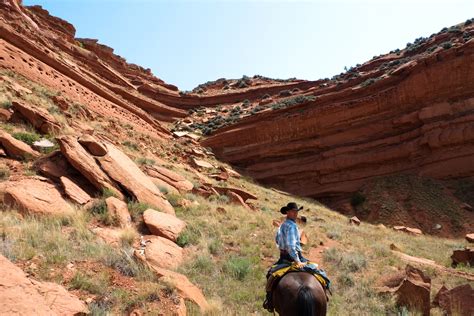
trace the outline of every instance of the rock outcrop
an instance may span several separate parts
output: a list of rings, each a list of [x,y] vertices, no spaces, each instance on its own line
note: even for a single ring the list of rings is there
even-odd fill
[[[135,199],[140,202],[149,204],[149,205],[157,207],[160,211],[171,214],[174,214],[174,210],[172,206],[164,197],[157,187],[138,167],[130,158],[111,144],[106,144],[107,151],[107,155],[98,158],[100,165],[107,175],[121,185]]]
[[[144,254],[146,261],[151,267],[155,267],[169,269],[175,269],[182,263],[183,259],[183,253],[182,248],[177,245],[173,242],[165,238],[157,236],[144,236],[144,240],[145,244]]]
[[[31,178],[15,182],[8,182],[6,191],[5,191],[3,203],[24,213],[46,215],[70,215],[74,214],[74,209],[64,200],[56,186],[44,180],[40,179]]]
[[[338,85],[317,87],[310,93],[315,99],[297,105],[247,116],[236,123],[217,130],[201,143],[212,148],[217,157],[238,167],[248,175],[264,184],[274,186],[297,195],[326,199],[330,201],[349,196],[368,181],[376,177],[404,172],[440,179],[450,179],[474,175],[474,114],[473,86],[467,83],[474,81],[474,39],[464,41],[456,36],[442,33],[427,40],[423,47],[435,46],[450,36],[456,45],[448,49],[442,49],[431,54],[402,51],[403,60],[393,54],[371,61],[354,70],[358,75],[357,79],[343,80]],[[384,70],[381,64],[388,61],[400,66]],[[473,25],[466,27],[466,32],[472,32]]]
[[[186,223],[174,216],[166,213],[156,211],[152,209],[148,209],[143,213],[143,218],[145,223],[152,234],[166,238],[174,242],[176,242],[177,239],[182,230],[186,227]]]
[[[421,311],[423,315],[430,316],[430,301],[431,279],[420,270],[408,265],[407,265],[404,273],[399,273],[386,279],[383,283],[383,287],[379,288],[379,291],[383,293],[394,293],[397,297],[397,303],[403,306],[407,306]]]
[[[456,287],[450,290],[443,285],[434,298],[433,305],[441,307],[448,315],[454,315],[469,316],[474,314],[474,290],[469,284],[465,284]]]
[[[144,171],[151,177],[159,179],[165,182],[169,185],[182,192],[192,191],[193,187],[193,184],[182,176],[178,174],[163,167],[157,166],[147,166]]]
[[[48,282],[40,282],[29,279],[23,271],[5,258],[4,256],[0,255],[0,295],[1,299],[0,310],[0,315],[75,315],[88,312],[86,305],[60,285]]]
[[[117,219],[118,225],[123,228],[130,227],[131,225],[131,217],[126,203],[114,197],[108,197],[105,201],[106,203],[107,209],[109,213],[112,217]]]
[[[32,105],[23,103],[16,102],[12,102],[12,108],[17,112],[29,123],[35,128],[43,134],[60,132],[61,126],[51,114]]]
[[[58,142],[61,148],[61,152],[71,165],[77,170],[100,191],[106,189],[112,191],[117,196],[123,198],[123,196],[120,190],[100,167],[95,160],[80,144],[74,136],[63,136],[58,138]]]
[[[31,148],[28,144],[14,138],[9,134],[5,132],[0,130],[0,143],[7,155],[13,158],[18,159],[30,159],[38,157],[39,153]]]

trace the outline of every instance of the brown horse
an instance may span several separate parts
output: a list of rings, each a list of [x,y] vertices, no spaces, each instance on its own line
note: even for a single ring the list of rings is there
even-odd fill
[[[285,275],[278,283],[273,291],[273,303],[276,311],[281,316],[322,316],[326,315],[327,303],[326,293],[321,284],[317,281],[315,277],[309,273],[305,272],[292,272]]]

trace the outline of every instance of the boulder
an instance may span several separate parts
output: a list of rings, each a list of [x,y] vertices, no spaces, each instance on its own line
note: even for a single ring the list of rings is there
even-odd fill
[[[51,178],[55,180],[59,180],[61,176],[65,176],[70,177],[74,173],[70,172],[75,170],[68,162],[59,150],[51,153],[36,160],[35,164],[35,168],[43,175],[47,177]]]
[[[209,177],[213,178],[219,181],[224,181],[228,180],[229,176],[228,172],[222,171],[220,173],[210,174]]]
[[[474,315],[474,289],[468,284],[464,284],[449,290],[443,285],[435,297],[433,303],[434,306],[438,306],[444,310],[448,315],[453,315],[469,316]]]
[[[224,167],[220,167],[220,169],[224,172],[226,172],[229,176],[237,178],[240,178],[241,176],[240,174],[232,169]]]
[[[226,194],[226,196],[228,192],[232,192],[238,194],[243,200],[245,203],[248,199],[252,199],[256,200],[259,198],[258,197],[250,193],[240,189],[228,187],[212,187],[220,194]]]
[[[21,141],[14,138],[9,134],[5,132],[0,130],[0,143],[3,148],[8,156],[17,159],[29,159],[38,157],[40,154],[36,151],[32,149],[29,145]]]
[[[91,200],[91,196],[75,183],[70,179],[64,176],[60,176],[60,181],[62,185],[66,195],[73,201],[81,205],[83,205],[87,203]]]
[[[105,145],[101,142],[94,138],[92,135],[84,134],[78,140],[78,141],[83,147],[87,149],[89,153],[95,156],[103,156],[107,154],[107,149]]]
[[[36,286],[37,291],[43,296],[47,304],[56,314],[61,315],[76,315],[81,314],[87,311],[86,305],[75,296],[67,291],[63,286],[50,282],[40,282],[35,280],[31,280],[32,284]]]
[[[173,242],[165,238],[158,236],[152,236],[148,235],[143,238],[145,244],[144,251],[145,260],[151,267],[155,267],[169,269],[174,269],[181,265],[183,258],[183,252],[182,248],[177,245]]]
[[[10,118],[12,115],[12,114],[9,110],[1,108],[0,109],[0,121],[6,122],[10,120]]]
[[[361,222],[360,221],[356,216],[354,216],[349,219],[349,223],[353,225],[359,226]]]
[[[56,186],[46,181],[35,178],[28,178],[20,181],[8,183],[4,196],[4,202],[5,204],[18,209],[21,213],[37,214],[60,215],[70,215],[74,213],[73,208],[64,200]]]
[[[421,311],[424,316],[430,316],[430,298],[431,280],[429,277],[424,275],[422,271],[411,266],[407,265],[404,273],[398,273],[393,277],[388,277],[384,282],[383,287],[379,289],[380,292],[387,293],[392,293],[397,295],[397,304]]]
[[[139,202],[146,203],[152,206],[157,207],[160,211],[171,214],[175,213],[173,208],[149,177],[144,174],[130,158],[114,146],[110,144],[106,144],[108,153],[105,156],[97,158],[103,170],[124,189]]]
[[[56,120],[53,116],[46,111],[30,104],[18,103],[20,102],[12,102],[12,107],[15,111],[20,113],[32,126],[41,132],[45,134],[50,133],[56,133],[60,132],[61,128],[60,124]]]
[[[65,111],[69,109],[69,104],[67,100],[63,97],[58,95],[56,96],[54,96],[51,98],[54,104],[60,108],[61,110]]]
[[[193,188],[193,184],[182,176],[174,172],[162,167],[158,166],[146,166],[145,172],[151,177],[160,179],[180,191],[183,192],[191,191]]]
[[[196,158],[192,158],[191,161],[193,165],[197,168],[208,169],[213,169],[214,167],[213,165],[206,161],[197,159]]]
[[[393,228],[394,230],[406,232],[415,235],[421,235],[423,234],[421,230],[416,228],[412,228],[403,226],[394,226]]]
[[[107,209],[110,215],[116,218],[119,224],[119,226],[123,228],[130,227],[132,222],[130,214],[126,203],[114,197],[109,197],[105,200],[107,208]]]
[[[147,209],[143,215],[144,221],[148,228],[152,234],[166,238],[174,242],[176,242],[177,239],[182,230],[186,227],[186,223],[173,215],[161,212],[151,209]]]
[[[474,233],[468,233],[470,234],[466,234],[465,239],[470,243],[474,243]]]
[[[121,239],[123,232],[122,230],[114,228],[106,227],[96,227],[91,229],[91,231],[106,243],[112,246],[117,247],[121,245]]]
[[[204,314],[209,307],[209,305],[203,294],[201,290],[189,281],[189,279],[185,276],[176,272],[155,266],[152,266],[152,268],[160,278],[163,278],[163,280],[172,284],[175,286],[179,294],[184,298],[192,301],[197,304],[200,308],[202,314]]]
[[[241,196],[236,193],[231,191],[227,191],[227,195],[232,203],[235,203],[240,205],[245,208],[249,210],[251,210],[250,206],[245,203]]]
[[[455,267],[459,264],[468,264],[472,266],[474,265],[474,249],[470,248],[464,248],[466,249],[458,250],[454,250],[452,256],[451,255],[452,262],[452,266]]]
[[[76,297],[68,292],[61,286],[57,284],[46,282],[40,282],[29,279],[23,271],[0,254],[0,315],[75,315],[88,312],[86,305]]]
[[[63,136],[57,138],[60,146],[61,152],[70,164],[77,170],[91,183],[99,190],[108,189],[112,191],[116,196],[122,199],[124,198],[118,187],[114,185],[112,181],[109,177],[97,164],[95,160],[79,143],[75,137],[71,136]]]

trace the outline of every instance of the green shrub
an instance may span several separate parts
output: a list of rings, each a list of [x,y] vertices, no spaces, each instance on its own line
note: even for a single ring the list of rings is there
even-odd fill
[[[244,280],[251,270],[251,265],[252,265],[249,259],[247,258],[236,257],[232,257],[228,259],[228,260],[224,265],[224,272],[229,275],[235,279],[240,281]]]
[[[24,132],[17,132],[12,134],[12,136],[16,139],[24,142],[31,146],[36,141],[40,140],[41,136],[40,135],[36,133]]]
[[[9,99],[2,99],[0,102],[0,107],[6,109],[12,108],[11,107],[12,105],[12,101]]]
[[[86,291],[92,294],[96,294],[101,295],[107,292],[109,280],[103,275],[94,275],[94,277],[90,277],[83,273],[78,271],[71,280],[70,285],[72,289],[77,289]]]
[[[50,114],[60,114],[62,113],[60,109],[55,105],[51,105],[53,106],[48,107],[48,109],[47,109]]]
[[[92,214],[93,214],[97,217],[99,221],[108,226],[113,225],[117,225],[119,221],[119,219],[115,216],[111,215],[108,211],[106,203],[104,199],[100,199],[99,201],[95,202],[92,206],[90,210]]]
[[[180,234],[177,239],[176,243],[181,247],[184,247],[188,245],[193,245],[198,244],[200,237],[201,239],[201,234],[199,230],[192,226],[188,225]]]
[[[5,167],[0,167],[0,181],[3,180],[4,180],[8,179],[10,175],[10,171],[9,168]]]
[[[109,197],[117,197],[117,195],[112,189],[108,188],[103,188],[102,191],[102,198],[105,199]]]
[[[223,248],[222,243],[219,239],[213,238],[209,244],[208,247],[209,252],[213,255],[217,255],[217,254],[221,253],[222,249]]]
[[[350,201],[351,205],[355,207],[360,205],[364,203],[366,199],[366,198],[363,194],[359,192],[355,192],[352,196]]]
[[[130,149],[134,151],[138,151],[139,149],[138,144],[135,143],[127,140],[128,141],[125,141],[121,144],[123,145]]]
[[[279,92],[279,96],[285,97],[286,96],[291,96],[292,94],[293,93],[289,90],[283,90]]]
[[[157,162],[155,160],[143,157],[141,157],[136,160],[136,162],[137,164],[142,165],[153,165]]]
[[[448,41],[443,43],[442,42],[441,47],[443,47],[445,49],[450,49],[452,47],[452,43]]]
[[[178,194],[167,194],[166,197],[167,199],[173,207],[178,207],[182,199],[182,196]]]
[[[208,256],[210,255],[199,255],[193,262],[191,268],[192,266],[192,269],[199,273],[211,274],[214,271],[215,267],[213,260]]]
[[[151,206],[145,203],[141,203],[136,201],[130,201],[132,202],[128,202],[127,206],[133,221],[135,222],[139,222],[142,218],[144,211],[150,208],[152,208]]]

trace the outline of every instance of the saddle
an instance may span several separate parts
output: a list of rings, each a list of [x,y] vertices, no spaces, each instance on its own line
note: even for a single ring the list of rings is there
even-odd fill
[[[267,274],[267,278],[266,291],[271,292],[275,286],[282,277],[288,273],[295,272],[307,272],[313,275],[322,286],[325,290],[330,292],[330,281],[327,276],[324,270],[318,268],[318,264],[313,262],[308,261],[305,266],[305,267],[301,269],[297,267],[295,262],[288,262],[290,261],[279,264],[274,264],[270,269]]]

